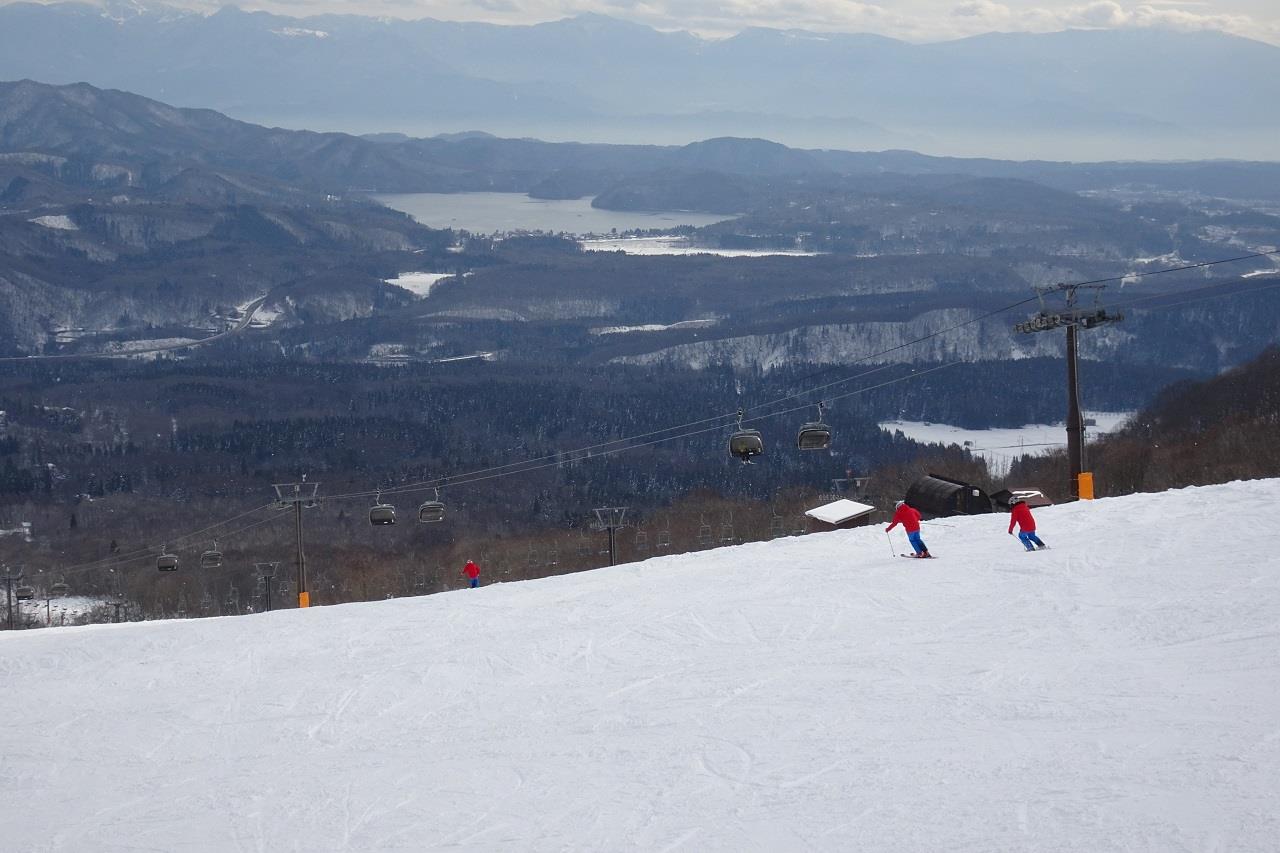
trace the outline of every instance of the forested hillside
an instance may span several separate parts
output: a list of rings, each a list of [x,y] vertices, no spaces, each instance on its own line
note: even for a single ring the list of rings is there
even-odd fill
[[[1093,472],[1101,494],[1112,495],[1280,476],[1280,348],[1273,346],[1248,363],[1205,381],[1182,381],[1163,390],[1151,405],[1142,409],[1121,432],[1090,445],[1086,467]],[[1066,482],[1065,457],[1057,456],[1042,460],[1030,460],[1016,467],[1010,478],[1022,477],[1028,482],[1053,484]]]

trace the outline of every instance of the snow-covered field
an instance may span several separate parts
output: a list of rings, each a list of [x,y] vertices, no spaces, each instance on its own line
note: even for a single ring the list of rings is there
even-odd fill
[[[668,324],[649,324],[626,326],[595,327],[589,330],[592,335],[600,336],[616,334],[625,334],[637,332],[648,332],[665,331],[678,329],[707,328],[715,325],[720,320],[716,319],[700,319],[698,320],[689,320]]]
[[[691,255],[702,254],[726,257],[811,256],[819,254],[811,251],[793,250],[719,249],[692,245],[683,237],[625,237],[621,238],[596,238],[584,239],[579,242],[585,252],[621,252],[634,255]]]
[[[441,281],[452,276],[452,273],[407,272],[400,274],[397,278],[384,280],[386,284],[402,288],[411,292],[420,298],[429,296],[433,288]]]
[[[1030,424],[1015,428],[969,429],[939,423],[895,420],[879,423],[880,427],[890,432],[900,431],[907,437],[920,442],[960,445],[986,460],[991,470],[998,473],[1007,471],[1014,460],[1024,455],[1041,455],[1066,446],[1065,423],[1053,424]],[[1120,428],[1133,412],[1104,412],[1086,411],[1084,417],[1097,423],[1085,427],[1086,443]]]
[[[15,603],[15,619],[28,622],[33,621],[41,625],[48,624],[55,626],[74,624],[78,620],[89,615],[96,609],[106,606],[107,599],[90,596],[62,596],[64,597],[40,598]]]
[[[80,230],[74,221],[68,215],[46,215],[31,219],[30,222],[49,228],[56,230]]]
[[[924,534],[936,561],[900,560],[879,526],[752,544],[573,575],[410,599],[197,621],[108,625],[0,634],[0,800],[6,804],[5,849],[26,851],[667,850],[710,851],[1275,851],[1280,832],[1280,563],[1273,556],[1280,480],[1056,506],[1036,512],[1049,551],[1024,554],[1000,514],[926,523]]]

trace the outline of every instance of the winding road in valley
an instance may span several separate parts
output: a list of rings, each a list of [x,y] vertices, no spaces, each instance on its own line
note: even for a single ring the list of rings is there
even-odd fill
[[[113,352],[78,353],[0,357],[0,362],[22,362],[46,360],[101,359],[121,358],[200,347],[219,340],[233,336],[243,331],[251,323],[259,309],[264,305],[270,294],[257,298],[246,307],[244,316],[232,327],[199,340],[181,343],[175,343],[146,348]]]

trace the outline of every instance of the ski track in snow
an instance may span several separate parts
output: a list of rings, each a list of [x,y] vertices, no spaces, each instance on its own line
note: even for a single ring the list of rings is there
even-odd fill
[[[11,807],[1,848],[26,851],[225,851],[480,850],[1275,851],[1280,830],[1280,569],[1272,555],[1280,479],[1079,503],[1035,511],[1048,551],[1024,554],[1002,515],[955,519],[923,530],[937,561],[908,562],[888,553],[882,527],[871,527],[659,558],[611,569],[424,597],[224,618],[0,633],[0,799]]]

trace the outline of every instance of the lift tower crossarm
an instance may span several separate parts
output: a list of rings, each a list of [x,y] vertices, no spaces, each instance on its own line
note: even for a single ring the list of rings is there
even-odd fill
[[[1067,388],[1068,408],[1066,426],[1070,479],[1069,488],[1072,499],[1080,498],[1080,482],[1083,469],[1083,415],[1081,410],[1078,378],[1077,329],[1090,329],[1124,320],[1122,313],[1108,311],[1097,305],[1090,309],[1077,308],[1077,291],[1084,288],[1099,294],[1105,286],[1101,284],[1059,284],[1049,287],[1037,288],[1042,310],[1028,320],[1014,325],[1015,331],[1028,334],[1066,327]],[[1065,294],[1066,310],[1052,313],[1044,307],[1045,294],[1060,292]]]
[[[276,507],[283,509],[293,508],[295,515],[296,558],[297,576],[298,608],[309,608],[310,601],[306,583],[306,568],[303,538],[302,510],[319,505],[318,491],[319,483],[307,483],[304,475],[302,482],[286,484],[272,484],[277,496]]]

